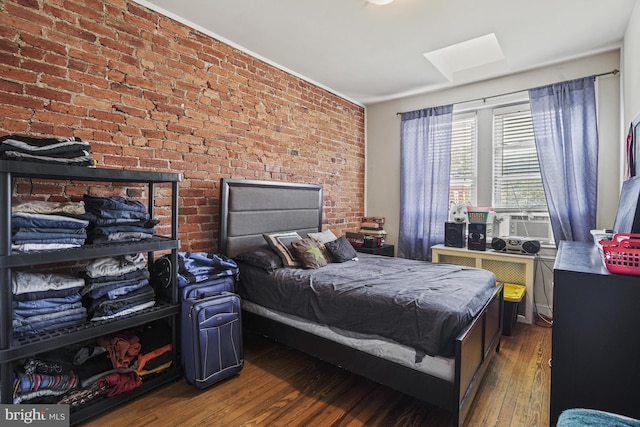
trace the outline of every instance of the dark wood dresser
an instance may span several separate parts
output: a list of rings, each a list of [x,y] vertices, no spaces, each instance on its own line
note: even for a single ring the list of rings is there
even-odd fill
[[[559,246],[554,271],[552,356],[551,383],[550,425],[554,426],[561,411],[571,408],[587,408],[603,410],[640,419],[640,276],[609,273],[605,267],[597,246],[591,243],[562,241]]]

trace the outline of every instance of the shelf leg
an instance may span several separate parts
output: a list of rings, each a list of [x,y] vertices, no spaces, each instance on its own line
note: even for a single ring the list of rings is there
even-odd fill
[[[12,341],[12,307],[11,268],[2,268],[0,272],[0,311],[0,349],[10,349]],[[0,211],[8,213],[0,222],[0,258],[4,258],[9,256],[11,252],[11,185],[12,179],[10,173],[1,173],[0,178]],[[0,401],[4,404],[13,402],[12,395],[13,371],[11,363],[1,363],[0,368]]]

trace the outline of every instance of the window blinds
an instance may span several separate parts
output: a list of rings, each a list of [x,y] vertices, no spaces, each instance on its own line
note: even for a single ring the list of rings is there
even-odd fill
[[[494,110],[494,208],[527,209],[543,209],[547,208],[534,139],[533,128],[530,111],[527,105]]]
[[[477,151],[477,117],[475,113],[469,113],[465,114],[457,114],[454,118],[452,124],[451,160],[449,200],[450,205],[458,204],[471,205],[476,205],[477,195],[477,169],[476,165]]]

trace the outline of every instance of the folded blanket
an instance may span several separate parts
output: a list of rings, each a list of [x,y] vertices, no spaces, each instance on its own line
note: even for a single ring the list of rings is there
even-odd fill
[[[628,417],[598,410],[576,408],[563,411],[558,420],[557,427],[617,427],[640,427],[640,420],[636,420]]]
[[[77,137],[59,138],[39,138],[14,135],[0,136],[0,158],[3,159],[29,161],[43,163],[60,164],[82,166],[94,166],[95,162],[89,155],[90,147],[89,143]]]

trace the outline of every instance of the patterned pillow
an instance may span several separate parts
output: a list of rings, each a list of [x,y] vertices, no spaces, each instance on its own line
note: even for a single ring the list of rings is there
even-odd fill
[[[298,260],[300,260],[304,268],[316,269],[327,265],[327,261],[324,257],[317,243],[312,238],[305,238],[291,242],[291,244],[294,254]]]
[[[300,240],[301,236],[296,232],[281,232],[277,233],[262,234],[269,245],[281,258],[284,267],[298,267],[302,265],[295,257],[291,250],[291,243],[296,240]]]
[[[325,245],[331,255],[333,262],[344,262],[357,259],[357,253],[349,241],[343,236],[341,236],[334,241],[325,243]]]
[[[315,241],[318,245],[323,255],[328,262],[331,262],[331,256],[329,252],[325,247],[325,243],[336,240],[337,238],[331,230],[325,230],[325,231],[314,233],[308,233],[307,236]]]

